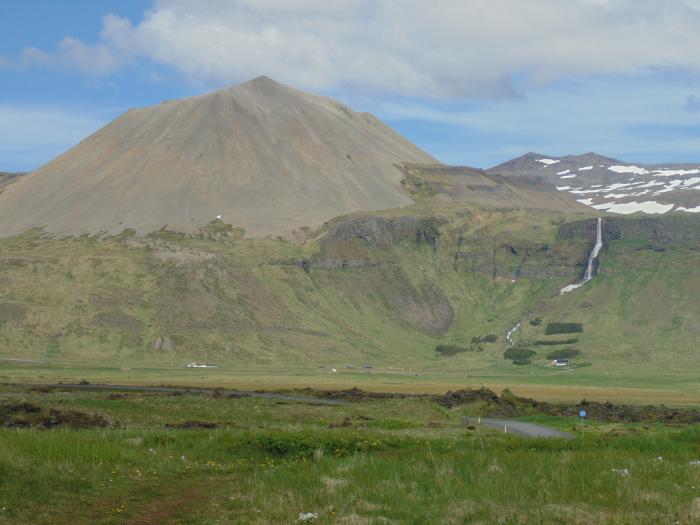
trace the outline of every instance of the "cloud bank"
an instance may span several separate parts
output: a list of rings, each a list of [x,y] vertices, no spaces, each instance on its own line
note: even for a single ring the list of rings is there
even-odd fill
[[[326,91],[351,89],[357,92],[384,92],[408,96],[444,99],[474,97],[500,98],[515,96],[519,84],[542,86],[570,75],[636,74],[658,67],[700,74],[700,4],[697,0],[541,0],[525,2],[521,0],[435,0],[428,5],[420,0],[197,0],[157,0],[138,23],[113,15],[105,16],[99,42],[87,43],[67,36],[54,51],[25,50],[25,64],[52,64],[75,68],[89,75],[108,75],[134,60],[145,60],[174,68],[191,81],[204,86],[234,83],[266,73],[297,87]]]

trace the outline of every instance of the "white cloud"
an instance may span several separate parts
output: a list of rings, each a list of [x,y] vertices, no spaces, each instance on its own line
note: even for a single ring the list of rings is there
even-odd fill
[[[87,45],[78,39],[71,37],[65,37],[59,44],[56,50],[51,53],[32,47],[24,48],[19,62],[23,68],[38,66],[52,66],[72,69],[76,69],[88,75],[104,75],[116,72],[128,60],[128,56],[121,52],[116,51],[113,47],[102,44],[94,45]]]
[[[20,59],[20,64],[23,68],[27,68],[35,66],[45,66],[51,64],[51,56],[47,53],[35,47],[28,47],[23,50]]]
[[[676,128],[683,129],[697,124],[697,117],[685,111],[682,102],[687,98],[687,87],[683,82],[671,83],[664,79],[650,75],[614,81],[605,77],[561,83],[531,91],[526,98],[478,103],[463,103],[410,100],[377,103],[372,109],[375,114],[398,129],[406,128],[415,131],[414,140],[444,162],[489,167],[529,151],[555,156],[593,151],[631,162],[665,162],[697,159],[697,136],[691,133],[681,134],[672,132]],[[344,100],[352,106],[359,106],[354,100]],[[457,142],[454,137],[463,137]]]
[[[210,86],[231,83],[264,74],[299,87],[322,90],[348,89],[397,93],[401,95],[446,98],[472,96],[502,97],[515,93],[511,78],[543,85],[567,75],[638,73],[654,66],[700,71],[700,6],[699,0],[541,0],[526,2],[519,0],[434,0],[427,9],[424,0],[212,0],[158,0],[137,25],[111,14],[104,19],[100,42],[90,45],[67,38],[51,56],[53,61],[73,65],[90,74],[107,74],[134,58],[141,58],[173,67],[194,82]]]
[[[75,67],[85,73],[97,75],[109,74],[118,70],[125,61],[125,59],[123,55],[114,51],[113,48],[102,44],[93,46],[86,45],[79,40],[71,37],[66,37],[60,42],[57,52],[57,61],[62,65]]]
[[[30,106],[10,104],[0,104],[0,120],[3,124],[0,128],[0,171],[21,171],[34,169],[71,147],[99,128],[115,116],[115,111],[94,110],[87,108],[59,108],[51,106]]]

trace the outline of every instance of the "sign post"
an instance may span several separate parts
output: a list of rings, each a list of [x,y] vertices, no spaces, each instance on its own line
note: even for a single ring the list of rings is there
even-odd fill
[[[579,412],[579,416],[581,420],[581,436],[583,436],[584,420],[586,418],[587,414],[585,410],[580,410]]]

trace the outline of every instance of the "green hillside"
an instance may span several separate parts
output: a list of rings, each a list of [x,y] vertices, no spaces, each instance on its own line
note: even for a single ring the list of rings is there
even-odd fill
[[[700,244],[695,236],[700,222],[694,216],[635,219],[605,218],[605,243],[600,260],[600,275],[585,287],[560,297],[557,291],[583,274],[594,223],[587,212],[566,213],[536,209],[490,208],[462,202],[441,202],[428,195],[410,208],[336,219],[317,232],[306,232],[306,240],[243,238],[242,232],[216,222],[193,237],[163,231],[149,236],[50,238],[35,231],[17,237],[0,239],[0,358],[41,360],[58,365],[133,367],[183,367],[186,362],[208,360],[232,370],[239,368],[290,370],[324,367],[411,370],[436,376],[462,373],[510,375],[526,380],[554,377],[547,355],[575,348],[569,371],[575,371],[577,383],[595,383],[610,374],[642,379],[663,371],[689,373],[700,370],[695,341],[700,337]],[[506,332],[520,319],[524,327],[513,335],[516,346],[536,353],[520,365],[503,357]],[[546,327],[553,322],[581,323],[581,333],[546,335]],[[435,352],[439,345],[458,349],[449,353]]]

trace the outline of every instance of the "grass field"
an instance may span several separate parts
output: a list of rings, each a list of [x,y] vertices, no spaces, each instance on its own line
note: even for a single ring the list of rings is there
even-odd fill
[[[582,437],[572,441],[528,440],[465,424],[463,417],[477,413],[479,407],[467,405],[448,410],[429,399],[416,398],[367,401],[334,406],[319,406],[264,399],[189,394],[178,396],[165,394],[46,390],[0,386],[0,406],[29,403],[32,411],[97,414],[112,426],[101,428],[0,428],[0,523],[199,523],[297,523],[301,513],[311,513],[313,523],[582,523],[694,523],[700,516],[700,469],[688,463],[700,458],[700,427],[589,422]],[[576,419],[535,416],[525,418],[573,432]],[[217,428],[172,428],[187,422],[217,424]]]

